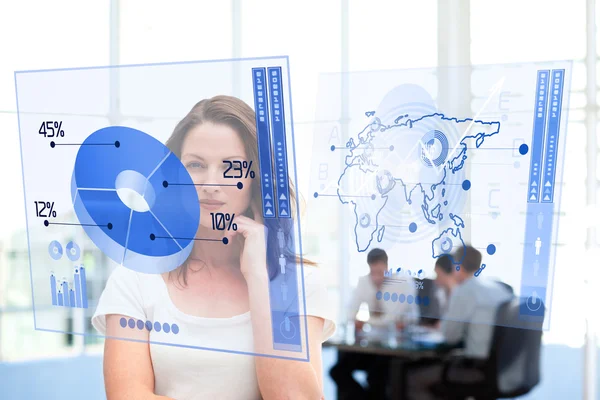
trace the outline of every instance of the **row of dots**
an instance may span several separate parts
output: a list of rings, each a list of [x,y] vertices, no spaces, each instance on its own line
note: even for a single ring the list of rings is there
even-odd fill
[[[418,305],[423,304],[424,306],[428,306],[430,302],[429,296],[424,296],[422,297],[418,295],[416,296],[393,293],[377,291],[376,298],[380,300],[396,302],[397,301],[401,303],[407,302],[408,304],[412,304],[413,302]]]
[[[163,323],[162,325],[158,322],[154,322],[154,324],[150,321],[146,321],[145,323],[141,320],[137,320],[137,322],[131,318],[128,320],[125,318],[120,318],[120,325],[124,328],[128,327],[133,329],[137,326],[138,330],[142,330],[145,328],[149,331],[155,330],[157,332],[163,331],[167,333],[179,334],[179,328],[177,324],[170,325],[167,323]]]

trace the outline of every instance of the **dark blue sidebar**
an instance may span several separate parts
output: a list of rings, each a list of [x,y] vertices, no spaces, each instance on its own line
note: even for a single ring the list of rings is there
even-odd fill
[[[528,300],[521,306],[520,314],[523,319],[543,319],[546,307],[547,288],[552,249],[552,238],[554,213],[553,190],[555,182],[555,170],[562,101],[562,92],[564,76],[564,70],[548,70],[538,71],[536,94],[536,108],[534,112],[534,123],[529,183],[527,198],[527,206],[521,286],[521,296]],[[545,118],[547,113],[548,119],[548,124],[544,124],[539,118]],[[533,187],[536,191],[532,192]]]
[[[544,162],[544,172],[542,176],[543,187],[542,202],[553,202],[556,171],[556,163],[557,147],[559,136],[560,121],[565,69],[560,70],[552,70],[551,79],[551,83],[550,104],[548,116],[548,133],[545,147]]]
[[[277,213],[279,217],[286,218],[291,218],[288,170],[286,138],[284,111],[284,105],[282,91],[281,66],[268,68],[269,84],[269,91],[271,107],[271,123],[273,131],[273,141],[276,178]]]
[[[281,67],[269,67],[268,72],[263,68],[253,68],[254,89],[258,140],[263,202],[263,212],[269,236],[268,253],[269,270],[278,272],[271,276],[269,287],[270,306],[274,349],[298,352],[302,352],[302,341],[300,303],[303,299],[299,284],[300,263],[296,262],[295,233],[298,227],[295,220],[291,218],[285,124],[283,103],[282,72]],[[272,161],[275,163],[276,178],[273,179]],[[274,149],[270,149],[272,140]],[[273,131],[271,138],[270,127]]]
[[[260,176],[262,200],[263,202],[263,218],[275,218],[275,210],[274,206],[275,198],[273,185],[272,166],[271,162],[272,158],[270,131],[268,113],[267,78],[265,68],[252,68],[253,79],[254,99],[256,115],[257,134]]]
[[[539,202],[540,196],[540,186],[541,182],[540,178],[541,174],[543,153],[544,137],[546,125],[548,83],[550,70],[540,70],[537,75],[537,79],[533,128],[533,134],[531,146],[531,159],[527,202]]]

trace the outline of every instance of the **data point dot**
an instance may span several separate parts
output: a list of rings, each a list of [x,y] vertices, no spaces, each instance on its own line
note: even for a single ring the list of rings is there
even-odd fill
[[[375,200],[376,199],[376,195],[374,194],[372,194],[371,197],[372,200]]]
[[[223,244],[227,245],[229,242],[228,238],[226,237],[225,236],[222,240]]]
[[[112,231],[113,225],[112,223],[108,223],[107,226],[107,227],[110,231],[111,229]]]
[[[242,188],[243,190],[243,184],[242,182],[238,182],[237,184],[237,188],[241,190]]]
[[[50,142],[50,147],[53,148],[55,147],[55,142],[53,141]]]
[[[522,155],[524,155],[528,153],[529,148],[527,144],[521,144],[519,148],[519,153]]]
[[[150,239],[154,241],[156,238],[157,237],[153,234],[150,234]]]
[[[46,227],[49,226],[49,222],[50,221],[46,220],[45,219],[44,224]]]
[[[468,180],[464,180],[462,184],[462,186],[463,190],[468,191],[471,187],[471,182]]]
[[[331,151],[334,151],[335,149],[335,145],[333,145],[330,147]]]
[[[116,148],[119,148],[120,146],[120,142],[119,141],[115,141],[114,145],[115,145]]]
[[[487,246],[487,252],[490,256],[491,255],[495,254],[496,250],[496,246],[492,244],[491,244]]]
[[[417,224],[413,222],[409,226],[409,231],[412,233],[416,232],[417,228]]]
[[[394,146],[392,145],[390,145],[389,150],[392,151],[394,150]]]
[[[166,181],[163,181],[162,186],[163,184],[163,187],[167,188],[169,184],[168,185],[168,181],[164,180]]]
[[[319,195],[316,191],[314,194],[314,198],[317,198]]]

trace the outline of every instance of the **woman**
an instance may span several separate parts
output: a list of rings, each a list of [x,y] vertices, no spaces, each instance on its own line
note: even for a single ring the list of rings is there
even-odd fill
[[[120,266],[111,274],[92,321],[95,328],[108,337],[127,338],[131,340],[105,340],[104,373],[108,399],[260,399],[321,399],[323,390],[321,356],[321,343],[333,334],[335,327],[325,307],[328,303],[318,268],[304,261],[304,280],[310,363],[280,358],[243,355],[234,352],[265,354],[298,358],[298,353],[274,351],[269,302],[269,282],[281,276],[278,247],[282,231],[286,232],[285,240],[293,242],[291,227],[272,219],[263,222],[259,179],[242,178],[243,189],[225,185],[233,182],[223,176],[228,164],[222,161],[241,160],[259,164],[254,111],[241,100],[225,95],[198,102],[176,127],[166,145],[178,156],[197,186],[201,212],[197,237],[217,239],[213,241],[196,241],[187,261],[175,270],[161,275],[138,273]],[[211,212],[234,213],[238,231],[227,231],[229,244],[222,244],[223,232],[212,230]],[[297,257],[288,251],[286,273],[296,273]],[[192,350],[191,346],[226,350],[224,351]],[[171,343],[167,346],[148,342]]]

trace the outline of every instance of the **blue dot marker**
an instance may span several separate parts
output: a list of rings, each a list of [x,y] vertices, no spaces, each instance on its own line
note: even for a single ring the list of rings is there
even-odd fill
[[[377,300],[381,300],[383,296],[382,292],[380,291],[379,290],[376,294],[376,296]]]
[[[129,319],[128,324],[129,328],[133,329],[135,326],[135,321],[133,319]]]
[[[335,149],[335,145],[333,145],[330,147],[331,151],[334,151]]]
[[[123,318],[123,316],[120,320],[120,324],[122,328],[125,328],[127,326],[127,322],[126,318]]]
[[[529,147],[528,148],[527,144],[521,144],[519,148],[519,153],[522,155],[524,155],[528,153]]]
[[[143,330],[144,328],[144,321],[140,320],[138,320],[136,325],[139,330]]]
[[[171,330],[174,334],[178,334],[179,332],[179,328],[177,324],[172,324],[171,329]]]
[[[464,180],[462,184],[462,186],[463,190],[468,191],[471,187],[471,182],[468,180]]]
[[[491,255],[495,254],[496,250],[496,246],[492,244],[491,244],[487,246],[487,252],[490,256]]]
[[[390,294],[389,292],[385,292],[384,297],[384,301],[388,301],[390,298]]]
[[[161,330],[161,324],[159,322],[155,322],[154,325],[154,329],[156,332],[160,332]]]
[[[314,194],[314,198],[317,198],[318,197],[318,193],[316,191]]]
[[[165,333],[169,333],[171,329],[170,325],[167,323],[163,323],[163,330]]]
[[[409,226],[409,231],[412,233],[416,232],[417,228],[417,224],[414,222],[412,222]]]

